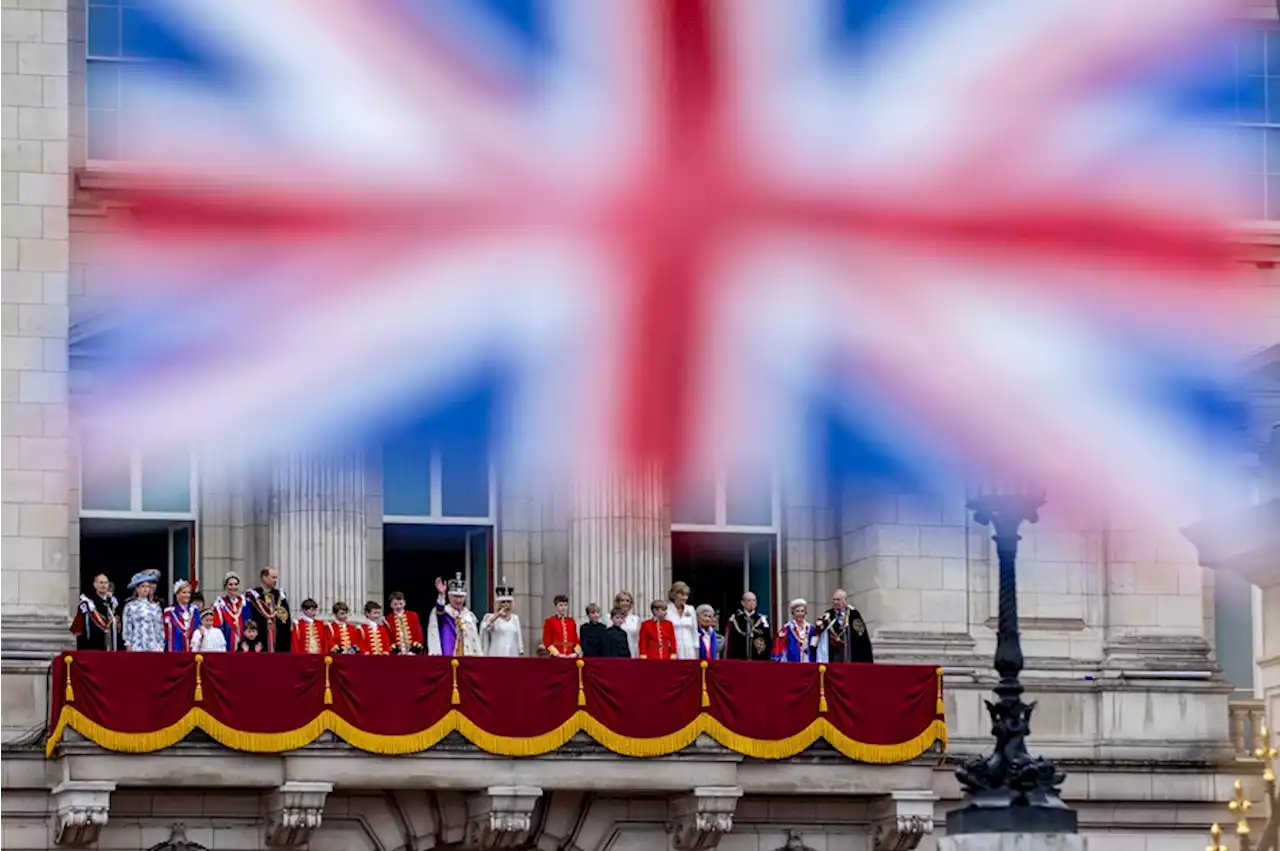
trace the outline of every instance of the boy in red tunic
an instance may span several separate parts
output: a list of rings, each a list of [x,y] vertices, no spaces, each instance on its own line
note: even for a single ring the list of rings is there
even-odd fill
[[[579,641],[577,625],[574,619],[568,615],[569,599],[567,595],[561,594],[554,598],[555,614],[544,621],[542,644],[551,656],[574,658],[581,655],[581,647]]]
[[[301,614],[295,621],[293,628],[292,646],[295,652],[318,654],[325,653],[328,630],[326,625],[316,619],[318,612],[318,603],[313,599],[309,598],[303,601],[301,608]]]
[[[381,605],[373,601],[368,601],[364,608],[365,617],[368,622],[364,624],[361,645],[361,651],[369,655],[387,655],[391,652],[392,640],[390,632],[383,618]]]
[[[676,659],[676,638],[673,624],[666,617],[668,605],[665,600],[658,599],[651,603],[652,618],[640,625],[638,637],[638,654],[640,659]]]
[[[391,652],[395,654],[420,654],[424,652],[424,641],[422,628],[417,614],[406,609],[406,601],[403,592],[395,591],[389,597],[391,612],[387,624],[392,640]]]
[[[349,608],[345,602],[339,601],[334,604],[332,611],[335,619],[328,625],[326,648],[330,654],[361,654],[362,631],[355,625],[348,622],[349,614]]]

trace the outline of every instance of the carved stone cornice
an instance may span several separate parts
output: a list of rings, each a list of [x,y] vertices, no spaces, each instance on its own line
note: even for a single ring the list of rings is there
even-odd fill
[[[933,832],[935,794],[928,790],[904,790],[891,793],[878,799],[872,806],[873,851],[911,851],[917,847],[925,835]]]
[[[673,847],[682,851],[697,851],[716,847],[723,835],[731,831],[733,826],[733,817],[737,804],[743,793],[742,787],[696,787],[691,794],[671,799],[666,829],[672,840]]]
[[[328,794],[333,791],[333,784],[328,782],[288,781],[267,795],[265,802],[265,811],[267,822],[266,845],[273,847],[290,848],[303,846],[308,842],[312,832],[321,826],[323,811]]]
[[[468,817],[465,846],[483,851],[516,847],[525,843],[532,825],[534,811],[544,791],[540,787],[526,786],[493,786],[469,797],[467,801]]]
[[[72,781],[68,780],[56,785],[51,792],[54,826],[54,840],[56,845],[67,847],[82,847],[96,843],[103,827],[107,824],[110,807],[110,797],[117,785],[112,781]]]

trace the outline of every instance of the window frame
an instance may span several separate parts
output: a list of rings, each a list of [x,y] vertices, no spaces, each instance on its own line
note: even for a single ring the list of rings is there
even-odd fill
[[[1280,74],[1272,75],[1267,73],[1270,34],[1275,33],[1280,40],[1280,26],[1273,20],[1249,21],[1240,31],[1255,31],[1263,36],[1261,121],[1246,121],[1241,119],[1238,101],[1236,120],[1229,124],[1231,131],[1259,132],[1262,144],[1262,172],[1250,172],[1242,169],[1234,175],[1239,184],[1236,188],[1241,205],[1245,202],[1244,193],[1252,178],[1261,182],[1262,216],[1258,219],[1243,214],[1239,221],[1248,225],[1269,230],[1280,229],[1280,199],[1277,199],[1277,210],[1270,210],[1270,182],[1273,177],[1280,183],[1280,163],[1276,163],[1274,172],[1269,161],[1267,135],[1269,131],[1280,133],[1280,116],[1273,121],[1267,119],[1268,94],[1272,78],[1280,86]],[[1241,61],[1242,42],[1237,41],[1234,57],[1237,88],[1245,78]]]
[[[117,155],[111,158],[93,157],[90,150],[92,131],[91,113],[96,112],[108,112],[108,110],[92,108],[89,95],[90,67],[95,64],[121,67],[142,65],[155,60],[123,55],[123,42],[120,55],[115,56],[95,54],[90,51],[91,39],[90,22],[92,18],[91,9],[96,6],[117,10],[120,37],[123,41],[123,14],[127,0],[121,0],[112,6],[90,0],[84,0],[82,7],[84,14],[84,45],[85,49],[84,78],[83,118],[85,162],[88,169],[105,171],[127,169],[132,161],[120,154],[120,87],[117,81],[116,107],[113,112],[117,119],[114,143]]]
[[[771,522],[766,525],[744,524],[729,524],[728,519],[728,472],[726,468],[718,467],[715,476],[715,520],[711,523],[672,522],[670,527],[672,532],[724,532],[746,534],[779,534],[781,530],[781,498],[777,470],[771,470],[769,475],[770,491]]]
[[[188,451],[189,480],[189,510],[185,512],[163,511],[148,511],[143,509],[143,481],[142,472],[143,450],[133,445],[129,450],[130,507],[126,510],[85,508],[84,503],[84,464],[83,441],[81,441],[81,450],[78,454],[78,517],[92,519],[137,519],[198,522],[199,504],[199,469],[197,452]]]
[[[497,471],[491,452],[487,466],[488,474],[488,499],[487,514],[482,516],[444,515],[443,510],[444,497],[443,478],[443,452],[438,444],[431,444],[428,467],[429,487],[429,497],[428,514],[422,515],[387,514],[385,507],[385,489],[383,494],[384,508],[382,519],[384,524],[480,526],[497,526]]]

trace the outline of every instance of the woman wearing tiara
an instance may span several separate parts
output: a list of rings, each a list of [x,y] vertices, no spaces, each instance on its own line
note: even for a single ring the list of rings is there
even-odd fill
[[[200,626],[200,610],[190,601],[194,588],[187,579],[180,579],[174,584],[173,591],[174,603],[163,610],[164,637],[165,649],[171,652],[191,652],[191,638]]]
[[[135,594],[124,606],[122,630],[125,646],[128,651],[162,652],[165,648],[162,607],[154,600],[155,587],[159,579],[159,570],[146,570],[134,574],[128,586]]]
[[[498,612],[486,614],[480,626],[482,642],[486,649],[486,655],[496,657],[518,657],[523,655],[522,629],[518,616],[513,612],[514,588],[507,584],[504,576],[502,583],[495,588],[495,602]]]
[[[236,572],[228,572],[223,580],[224,594],[216,598],[213,606],[215,625],[222,630],[227,647],[233,648],[237,646],[243,636],[244,625],[252,619],[252,612],[241,590],[241,579]]]

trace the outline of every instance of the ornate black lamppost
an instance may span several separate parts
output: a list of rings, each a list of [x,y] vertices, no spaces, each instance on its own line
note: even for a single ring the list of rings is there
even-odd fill
[[[1077,833],[1077,814],[1060,799],[1059,788],[1065,776],[1049,760],[1030,756],[1025,742],[1034,705],[1023,702],[1019,676],[1024,664],[1018,625],[1016,578],[1016,556],[1021,522],[1038,522],[1038,510],[1045,502],[1044,489],[1020,483],[996,482],[969,487],[966,502],[978,523],[993,526],[999,564],[999,600],[998,641],[993,664],[1000,678],[994,690],[997,701],[986,701],[996,742],[993,755],[973,758],[956,771],[967,794],[968,804],[947,814],[947,835],[982,833]]]

